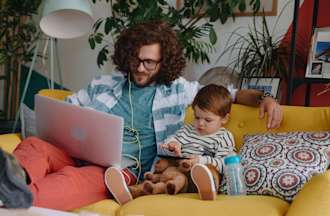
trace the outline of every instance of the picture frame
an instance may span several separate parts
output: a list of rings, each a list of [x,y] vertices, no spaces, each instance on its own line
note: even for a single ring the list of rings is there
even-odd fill
[[[308,61],[306,69],[305,78],[313,78],[330,79],[330,28],[328,27],[326,28],[316,28],[314,32],[313,36],[311,40],[311,46],[308,57]]]
[[[277,77],[274,78],[254,77],[252,78],[243,78],[241,84],[241,89],[254,89],[259,90],[264,92],[268,92],[275,97],[278,98],[279,92],[280,83],[281,79]]]
[[[259,16],[277,16],[278,0],[260,0],[260,10],[254,15]],[[234,15],[240,17],[249,16],[253,16],[253,10],[251,6],[247,5],[247,7],[246,11],[242,12],[239,11],[234,13]],[[263,11],[264,9],[264,13]]]
[[[260,0],[260,11],[255,14],[257,16],[264,16],[262,15],[269,16],[277,16],[278,0]],[[238,8],[237,10],[238,11],[234,13],[235,16],[240,17],[249,16],[253,16],[253,10],[251,6],[247,5],[246,11],[242,12],[241,13]],[[181,8],[183,4],[184,0],[176,0],[176,8]],[[264,9],[264,13],[263,11]]]

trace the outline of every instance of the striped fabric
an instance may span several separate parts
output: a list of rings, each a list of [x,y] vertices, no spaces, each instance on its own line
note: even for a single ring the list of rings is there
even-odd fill
[[[220,173],[223,173],[223,158],[231,152],[235,151],[235,145],[233,136],[230,131],[224,128],[219,129],[217,132],[212,134],[203,136],[199,135],[193,126],[189,124],[180,129],[173,138],[168,141],[175,141],[181,144],[181,151],[183,156],[196,155],[201,156],[199,162],[203,164],[212,164],[218,169]]]

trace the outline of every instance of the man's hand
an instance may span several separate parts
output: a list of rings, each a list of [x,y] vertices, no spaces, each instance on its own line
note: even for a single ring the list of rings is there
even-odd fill
[[[181,145],[178,143],[174,141],[164,144],[161,144],[160,147],[166,149],[167,149],[171,152],[172,152],[177,156],[181,156]]]
[[[283,117],[283,110],[282,110],[280,105],[276,102],[276,100],[271,97],[266,97],[261,101],[260,105],[259,116],[260,118],[264,118],[266,111],[268,114],[267,125],[267,129],[271,129],[278,128],[280,125],[282,121]]]
[[[276,100],[271,97],[264,97],[262,101],[260,103],[260,98],[262,97],[263,93],[263,92],[257,90],[251,89],[244,89],[236,92],[235,101],[237,103],[246,105],[251,106],[260,106],[260,110],[259,112],[260,118],[264,118],[265,112],[269,113],[268,114],[267,125],[266,124],[267,129],[271,129],[278,128],[283,118],[283,112],[280,106],[276,101]]]

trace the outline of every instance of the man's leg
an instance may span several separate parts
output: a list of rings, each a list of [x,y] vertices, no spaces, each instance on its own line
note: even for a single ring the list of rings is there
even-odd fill
[[[48,174],[56,171],[66,166],[74,166],[74,162],[66,153],[52,145],[36,137],[29,137],[21,142],[14,151],[13,156],[1,152],[1,176],[0,180],[1,186],[1,199],[5,206],[10,207],[27,207],[31,205],[32,201],[32,196],[27,185],[27,178],[29,182],[34,182],[44,178]],[[33,196],[35,199],[37,195],[34,192]],[[19,166],[15,159],[16,158],[20,165]],[[21,198],[23,200],[15,201]],[[20,198],[16,198],[18,195]],[[28,175],[26,179],[26,174]]]
[[[62,210],[70,210],[76,208],[107,198],[107,191],[104,185],[103,179],[104,169],[96,166],[92,166],[77,168],[73,159],[60,149],[36,137],[29,137],[22,142],[14,151],[15,156],[30,178],[30,183],[29,187],[33,194],[34,200],[33,205]]]
[[[132,185],[136,183],[136,178],[127,168],[123,170],[119,170],[121,169],[114,167],[110,167],[105,171],[105,175],[104,177],[105,183],[108,189],[119,204],[122,205],[133,199],[133,197],[128,187],[128,185]]]
[[[0,149],[0,199],[3,205],[8,208],[27,208],[31,206],[33,197],[25,181],[26,176],[25,175],[24,170],[20,167],[18,163],[13,156],[7,153]]]
[[[201,200],[215,200],[219,186],[220,180],[220,175],[216,168],[214,166],[210,165],[195,164],[192,168],[191,171],[191,177],[198,190],[199,195]]]
[[[70,156],[60,149],[51,144],[36,137],[29,137],[22,141],[16,148],[13,153],[15,157],[19,162],[26,172],[29,178],[30,182],[35,182],[44,178],[48,174],[55,172],[61,169],[66,166],[75,166],[75,163]]]
[[[35,197],[33,205],[37,206],[67,211],[87,205],[110,197],[104,183],[104,168],[96,166],[89,166],[77,167],[67,166],[56,172],[49,174],[44,178],[30,184],[29,186]]]

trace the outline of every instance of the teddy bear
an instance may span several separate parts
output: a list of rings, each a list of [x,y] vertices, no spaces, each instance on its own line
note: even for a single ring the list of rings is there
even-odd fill
[[[161,158],[155,163],[154,168],[154,172],[146,172],[144,175],[144,181],[138,185],[129,186],[129,189],[134,199],[135,198],[143,195],[154,194],[165,194],[163,193],[174,195],[180,192],[187,192],[188,186],[189,186],[188,179],[188,175],[192,165],[190,161],[191,160],[166,158]]]

